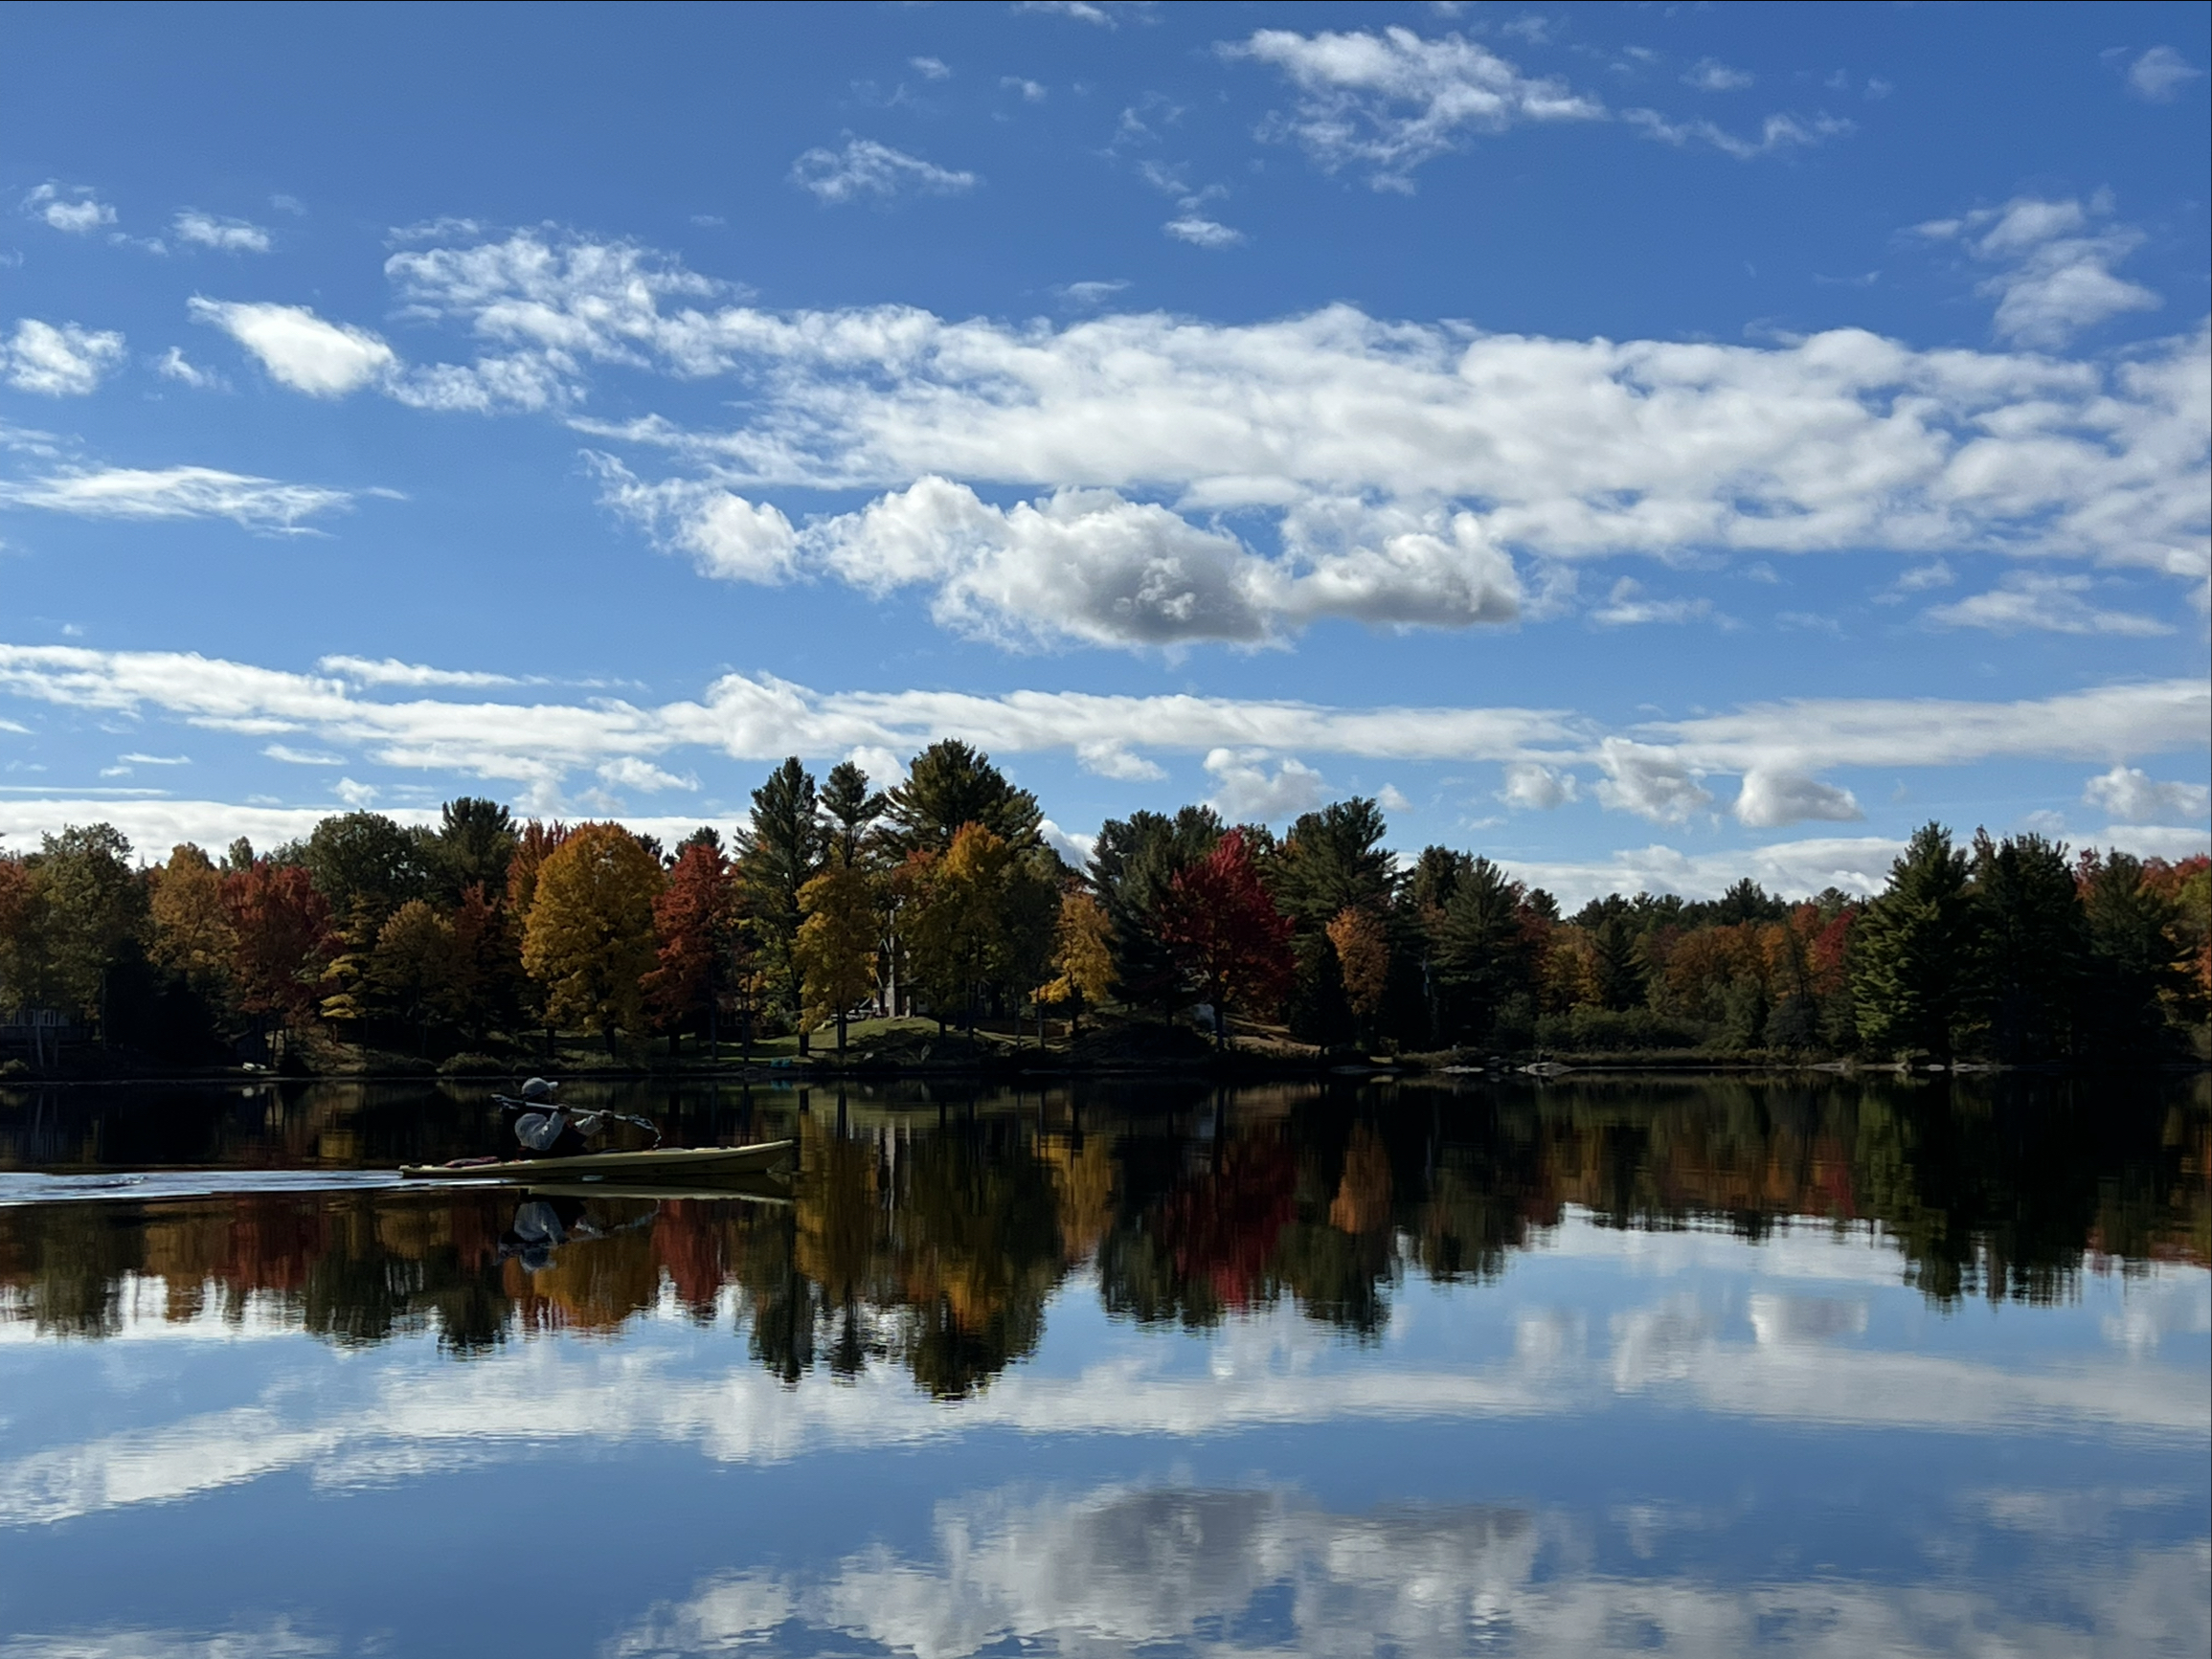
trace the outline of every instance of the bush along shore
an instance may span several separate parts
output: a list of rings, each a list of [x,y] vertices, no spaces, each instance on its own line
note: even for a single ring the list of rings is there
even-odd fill
[[[818,779],[795,757],[770,773],[741,830],[702,829],[671,848],[616,823],[522,820],[488,799],[454,799],[432,829],[360,811],[327,818],[303,841],[271,849],[178,845],[149,864],[108,824],[71,827],[0,864],[0,1079],[260,1073],[507,1077],[529,1069],[729,1074],[1425,1068],[1577,1065],[2047,1067],[2203,1064],[2212,1057],[2212,860],[2148,861],[2028,836],[1961,840],[1932,822],[1914,834],[1879,895],[1775,896],[1746,878],[1716,900],[1610,894],[1571,913],[1485,857],[1437,845],[1399,858],[1377,802],[1355,797],[1302,816],[1281,836],[1197,806],[1107,821],[1087,868],[1074,870],[1048,844],[1037,802],[971,747],[948,740],[916,755],[903,783],[881,792],[849,761]]]

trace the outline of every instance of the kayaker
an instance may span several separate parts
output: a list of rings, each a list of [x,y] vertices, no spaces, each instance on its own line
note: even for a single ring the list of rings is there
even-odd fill
[[[557,1085],[534,1076],[524,1084],[520,1092],[521,1103],[540,1110],[524,1111],[512,1126],[521,1149],[520,1155],[529,1158],[578,1156],[591,1149],[584,1135],[599,1129],[602,1113],[585,1113],[573,1118],[552,1099]]]

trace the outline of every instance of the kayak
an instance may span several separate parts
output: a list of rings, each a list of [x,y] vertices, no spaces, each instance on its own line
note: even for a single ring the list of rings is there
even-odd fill
[[[756,1173],[767,1170],[789,1155],[797,1143],[788,1139],[736,1147],[621,1151],[555,1157],[506,1160],[462,1160],[440,1164],[400,1166],[404,1177],[452,1181],[465,1180],[547,1182],[613,1180],[645,1182]]]

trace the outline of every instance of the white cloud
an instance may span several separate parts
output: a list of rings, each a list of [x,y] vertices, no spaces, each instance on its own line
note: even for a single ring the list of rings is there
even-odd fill
[[[1023,77],[1001,77],[1000,84],[1003,88],[1018,92],[1025,101],[1035,103],[1046,101],[1050,89],[1042,83]]]
[[[1162,226],[1163,233],[1171,237],[1205,249],[1220,249],[1241,244],[1246,238],[1244,233],[1198,213],[1187,213],[1168,221]]]
[[[1769,115],[1761,124],[1757,138],[1749,139],[1737,136],[1708,120],[1675,121],[1648,107],[1624,110],[1620,118],[1655,140],[1681,147],[1696,144],[1707,145],[1737,160],[1748,160],[1792,148],[1814,147],[1833,138],[1850,136],[1857,129],[1850,120],[1821,115],[1806,118],[1778,113]]]
[[[1659,823],[1681,823],[1713,803],[1714,797],[1696,782],[1694,773],[1673,751],[1609,736],[1600,742],[1596,758],[1605,774],[1595,785],[1596,797],[1607,808],[1628,811]]]
[[[1413,801],[1392,784],[1387,782],[1376,791],[1375,798],[1379,806],[1389,812],[1410,812],[1413,810]]]
[[[181,210],[174,217],[172,229],[179,241],[226,252],[269,253],[274,245],[269,231],[244,220],[219,217],[195,210]]]
[[[1956,579],[1954,573],[1947,563],[1939,559],[1929,565],[1908,570],[1897,578],[1894,587],[1900,593],[1914,593],[1952,585]]]
[[[672,773],[635,757],[625,756],[602,764],[596,770],[601,780],[615,786],[648,792],[670,790],[697,791],[700,782],[695,774]]]
[[[1456,34],[1428,40],[1400,26],[1379,34],[1324,32],[1309,36],[1283,30],[1263,30],[1223,52],[1275,66],[1303,96],[1285,129],[1326,169],[1355,165],[1373,167],[1375,184],[1403,189],[1411,169],[1457,147],[1464,132],[1498,132],[1524,122],[1602,119],[1606,111],[1599,100],[1572,92],[1557,78],[1526,78],[1512,62]]]
[[[1109,29],[1117,28],[1115,0],[1015,0],[1012,11],[1060,16]]]
[[[351,809],[360,810],[370,807],[378,797],[380,791],[374,786],[359,782],[350,777],[342,777],[333,789],[339,799]]]
[[[439,370],[484,406],[550,407],[580,395],[584,365],[619,361],[690,378],[732,373],[746,380],[746,424],[726,433],[689,433],[658,418],[577,424],[606,439],[672,449],[716,484],[902,488],[924,475],[1019,487],[1097,486],[1165,495],[1186,508],[1287,509],[1319,498],[1355,497],[1416,506],[1478,501],[1480,529],[1493,544],[1549,560],[1713,551],[1766,554],[1881,550],[1931,559],[1975,550],[2095,557],[2204,580],[2211,344],[2203,330],[2129,361],[2100,364],[1952,350],[1919,352],[1858,330],[1839,330],[1778,346],[1553,340],[1376,321],[1347,306],[1256,325],[1214,325],[1154,314],[1083,318],[1065,326],[946,321],[908,307],[782,313],[711,303],[722,287],[636,249],[519,235],[490,246],[401,253],[388,264],[414,314],[468,325],[489,348],[474,367]]]
[[[279,743],[266,746],[260,752],[267,757],[288,764],[310,766],[342,766],[348,763],[346,755],[302,750],[295,747]]]
[[[1160,766],[1134,753],[1122,744],[1106,741],[1082,744],[1076,750],[1076,761],[1084,771],[1099,776],[1123,781],[1162,781],[1168,775]]]
[[[1699,60],[1682,78],[1683,82],[1702,91],[1716,92],[1734,90],[1751,86],[1756,78],[1749,73],[1736,69],[1709,57]]]
[[[2007,634],[2026,630],[2067,634],[2150,637],[2171,633],[2170,625],[2139,614],[2097,609],[2085,598],[2094,585],[2088,576],[2016,572],[2001,578],[1998,588],[1928,610],[1923,616],[1931,624],[1950,627],[1975,627]]]
[[[1072,304],[1083,307],[1093,307],[1103,304],[1115,295],[1128,288],[1130,284],[1127,280],[1098,280],[1076,281],[1059,285],[1052,292]]]
[[[789,178],[826,204],[840,204],[863,197],[891,198],[910,191],[939,194],[959,193],[974,189],[980,179],[971,171],[948,169],[872,140],[851,138],[840,152],[819,147],[806,150],[795,162]]]
[[[189,303],[192,319],[222,328],[256,357],[275,381],[313,396],[337,397],[392,376],[399,365],[395,354],[384,341],[367,330],[325,321],[308,308],[263,303],[222,303],[195,297]]]
[[[2212,791],[2193,783],[2157,781],[2139,769],[2117,764],[2107,773],[2088,779],[2082,799],[2130,823],[2155,822],[2169,818],[2191,819],[2203,818],[2212,799]]]
[[[1498,798],[1512,807],[1530,810],[1551,810],[1579,797],[1579,782],[1573,773],[1535,762],[1517,762],[1505,767],[1505,784]]]
[[[218,374],[199,368],[190,362],[178,347],[171,346],[156,363],[157,371],[166,378],[176,380],[196,389],[210,390],[222,388],[225,384]]]
[[[120,717],[157,712],[193,727],[342,749],[384,767],[510,781],[552,800],[566,774],[632,756],[664,765],[677,751],[709,751],[744,762],[869,751],[901,755],[952,736],[1004,757],[1051,752],[1097,757],[1172,752],[1203,754],[1226,799],[1232,786],[1289,808],[1326,787],[1312,768],[1286,760],[1269,773],[1261,754],[1335,754],[1375,767],[1394,760],[1597,765],[1601,803],[1664,821],[1682,821],[1712,804],[1699,780],[1715,773],[1809,779],[1833,767],[1952,767],[1998,757],[2092,760],[2102,765],[2152,753],[2199,753],[2212,714],[2212,689],[2197,679],[2113,685],[2014,704],[1930,700],[1803,700],[1610,732],[1572,712],[1507,706],[1357,707],[1179,695],[1139,697],[1029,690],[988,696],[920,690],[822,693],[768,676],[724,675],[696,697],[647,707],[606,697],[581,702],[371,698],[340,676],[298,674],[190,654],[0,644],[0,694]]]
[[[2129,67],[2128,81],[2131,92],[2145,101],[2156,102],[2170,101],[2181,86],[2202,74],[2171,47],[2160,45],[2147,50]]]
[[[1293,757],[1281,758],[1272,777],[1264,769],[1269,756],[1264,750],[1241,751],[1219,747],[1207,754],[1202,765],[1214,781],[1214,793],[1208,803],[1229,822],[1280,822],[1320,807],[1328,797],[1328,786],[1320,774]]]
[[[1659,623],[1682,623],[1712,616],[1713,607],[1709,598],[1657,600],[1643,596],[1642,585],[1635,579],[1623,577],[1615,581],[1605,605],[1591,612],[1591,619],[1601,625],[1621,626]]]
[[[0,362],[5,364],[8,382],[18,390],[54,396],[90,394],[105,375],[124,363],[125,339],[120,332],[87,329],[75,323],[54,325],[29,318],[18,321],[12,337],[0,347]]]
[[[83,234],[116,223],[115,208],[98,199],[89,186],[62,186],[50,182],[34,188],[24,196],[24,211],[56,230],[71,234]]]
[[[910,66],[929,80],[942,80],[950,78],[952,71],[941,59],[927,56],[919,56],[909,58]]]
[[[2154,291],[2115,276],[2112,268],[2142,243],[2142,233],[2122,225],[2095,229],[2094,220],[2110,211],[2102,197],[2086,207],[2078,200],[2019,197],[1999,209],[1985,209],[1917,227],[1923,235],[1938,240],[1959,239],[1976,258],[2003,267],[1979,285],[1978,292],[1998,302],[1993,325],[1997,336],[2031,347],[2061,347],[2082,329],[2124,312],[2156,309],[2163,303]]]
[[[1734,818],[1748,826],[1765,828],[1778,827],[1807,820],[1848,821],[1862,819],[1864,815],[1851,792],[1804,776],[1755,769],[1743,775],[1740,793],[1731,809]]]
[[[521,683],[510,676],[475,670],[450,670],[404,662],[394,659],[372,660],[348,655],[327,655],[317,660],[317,669],[367,685],[477,687],[512,685]]]
[[[852,747],[843,757],[860,768],[867,776],[872,788],[886,791],[904,782],[908,776],[905,760],[897,751],[883,747],[864,744]]]
[[[815,570],[873,593],[917,584],[933,588],[932,611],[940,623],[972,636],[1155,647],[1205,639],[1259,642],[1328,615],[1382,624],[1449,626],[1512,620],[1520,612],[1520,586],[1509,558],[1487,540],[1474,517],[1312,510],[1290,525],[1286,556],[1264,558],[1223,530],[1202,527],[1158,504],[1132,502],[1110,490],[1071,489],[1004,509],[983,502],[966,485],[929,476],[855,512],[820,518],[799,531],[774,506],[687,481],[645,485],[602,457],[607,504],[645,524],[668,545],[691,552],[703,572],[731,579],[774,583]]]
[[[0,480],[0,503],[86,517],[147,521],[220,517],[257,532],[305,533],[305,519],[350,507],[354,498],[350,492],[280,482],[207,468],[182,466],[157,470],[120,468],[57,473],[31,480]]]

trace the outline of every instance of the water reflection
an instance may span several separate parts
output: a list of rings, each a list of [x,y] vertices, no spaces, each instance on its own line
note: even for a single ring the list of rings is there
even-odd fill
[[[1564,1217],[1651,1240],[1713,1231],[1761,1243],[1807,1224],[1885,1239],[1929,1304],[2068,1301],[2086,1271],[2212,1260],[2206,1096],[2201,1081],[2161,1092],[2049,1085],[1998,1091],[1707,1083],[1519,1089],[1260,1090],[1237,1097],[1017,1095],[948,1109],[857,1097],[832,1112],[746,1102],[744,1132],[794,1132],[801,1151],[787,1188],[734,1197],[575,1196],[350,1185],[350,1166],[466,1150],[482,1097],[332,1088],[108,1106],[14,1100],[0,1122],[0,1170],[34,1159],[95,1172],[160,1149],[214,1187],[289,1161],[321,1157],[333,1190],[270,1189],[139,1202],[89,1177],[100,1203],[0,1203],[0,1319],[42,1335],[112,1336],[157,1287],[161,1319],[275,1320],[348,1345],[430,1331],[452,1355],[485,1352],[532,1331],[612,1332],[666,1302],[701,1324],[740,1324],[753,1357],[788,1385],[816,1370],[843,1379],[889,1366],[937,1399],[968,1399],[1038,1348],[1047,1307],[1076,1274],[1109,1315],[1197,1333],[1278,1305],[1359,1343],[1385,1332],[1409,1277],[1433,1285],[1494,1281],[1522,1251],[1558,1248]],[[1749,1312],[1762,1348],[1831,1342],[1865,1332],[1862,1303],[1763,1297]],[[1633,1368],[1697,1344],[1694,1316],[1655,1315],[1616,1343],[1616,1363]],[[734,1133],[731,1112],[692,1100],[675,1113]]]

